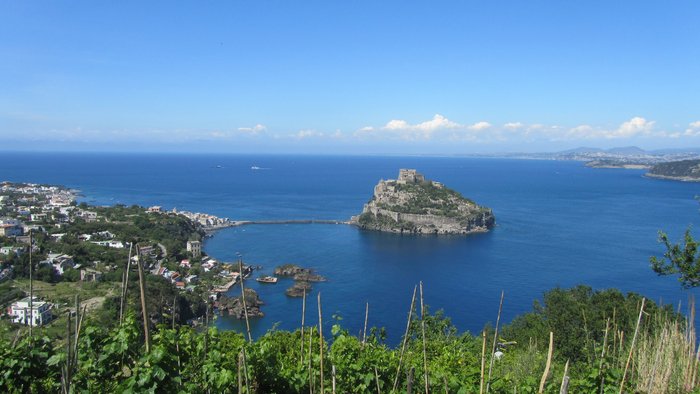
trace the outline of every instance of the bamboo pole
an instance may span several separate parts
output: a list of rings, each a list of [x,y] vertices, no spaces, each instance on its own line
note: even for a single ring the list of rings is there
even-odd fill
[[[495,328],[493,344],[491,353],[490,358],[490,363],[488,372],[488,376],[486,390],[487,394],[490,390],[491,376],[494,363],[494,355],[496,348],[500,318],[502,312],[502,308],[504,296],[504,291],[502,291],[499,305],[499,309]]]
[[[149,325],[147,307],[145,295],[145,283],[143,271],[143,264],[141,260],[140,252],[137,244],[138,269],[139,279],[139,283],[141,299],[141,303],[143,319],[144,332],[145,340],[146,353],[150,353],[150,344]]]
[[[33,296],[34,298],[33,291],[33,257],[32,253],[33,245],[33,237],[32,232],[30,229],[29,234],[30,243],[29,241],[29,285],[30,289],[29,306],[31,317],[29,327],[30,341],[32,341],[33,335]],[[25,310],[25,323],[27,319],[27,315]]]
[[[367,324],[368,322],[368,312],[369,304],[370,303],[366,302],[366,306],[365,315],[363,332],[362,341],[363,347],[366,343]]]
[[[549,346],[547,359],[545,369],[542,376],[539,387],[539,393],[543,393],[545,384],[549,373],[553,352],[553,332],[550,331],[549,340]]]
[[[309,338],[308,359],[308,366],[309,382],[309,386],[310,394],[313,394],[313,387],[312,354],[312,342],[314,327],[312,326],[309,333]]]
[[[242,259],[239,259],[239,271],[240,275],[239,276],[241,283],[242,300],[244,311],[245,320],[246,324],[246,328],[249,342],[252,342],[252,338],[250,328],[247,310],[246,302],[245,298],[244,283],[242,263]]]
[[[569,365],[569,361],[568,359],[565,365],[564,373],[562,377],[562,380],[560,388],[560,394],[567,394],[568,392],[569,379],[568,372]]]
[[[607,340],[610,326],[610,318],[606,318],[606,326],[604,334],[603,344],[601,353],[601,357],[599,367],[599,378],[601,379],[600,388],[600,394],[603,394],[604,388],[605,376],[603,372],[603,367],[607,344]]]
[[[408,338],[412,314],[414,308],[417,288],[415,285],[412,297],[411,305],[409,310],[406,328],[401,350],[400,354],[399,363],[397,367],[397,371],[392,389],[392,392],[396,391],[400,372],[404,354]]]
[[[242,394],[243,392],[243,384],[242,380],[243,380],[241,372],[242,361],[243,359],[243,355],[242,350],[239,354],[238,361],[238,394]]]
[[[638,319],[630,348],[629,354],[626,362],[620,385],[619,392],[621,394],[623,393],[624,385],[626,378],[627,373],[631,360],[632,356],[642,317],[644,312],[645,298],[642,298],[642,300],[639,314]]]
[[[132,252],[133,242],[129,242],[129,249],[125,272],[123,276],[122,287],[121,292],[120,309],[119,322],[121,326],[121,324],[123,319],[124,309],[125,308],[127,291],[129,275],[130,268],[130,264]]]
[[[486,330],[482,331],[482,345],[481,362],[480,385],[480,389],[479,394],[483,394],[484,390],[485,376],[485,362],[486,340],[487,342],[486,335]]]
[[[381,394],[381,390],[380,387],[378,371],[375,365],[374,369],[375,375],[375,381],[377,390],[377,394]]]
[[[336,369],[335,365],[332,365],[332,394],[336,394]]]
[[[304,330],[305,318],[306,296],[306,290],[304,287],[303,291],[302,308],[301,324],[300,345],[300,364],[303,365],[304,345]]]
[[[73,363],[77,366],[78,343],[79,331],[79,325],[82,318],[80,311],[79,295],[77,293],[75,296],[75,311],[76,315],[74,320],[75,328],[73,350]]]
[[[421,320],[422,343],[423,357],[424,380],[425,392],[426,394],[429,393],[429,380],[428,376],[427,353],[426,348],[425,325],[425,320],[424,316],[425,312],[424,308],[423,287],[422,281],[419,282],[420,292]]]
[[[70,392],[71,378],[71,368],[72,362],[71,351],[72,353],[71,344],[71,314],[69,309],[67,314],[66,335],[66,377],[65,379],[66,383],[65,388],[67,392]]]
[[[322,314],[321,295],[320,291],[317,296],[318,307],[319,321],[318,323],[319,327],[319,338],[320,360],[320,392],[323,394],[324,390],[323,360],[323,335]]]
[[[246,388],[249,392],[250,383],[249,382],[249,374],[247,366],[247,357],[245,349],[245,343],[242,348],[243,362],[244,379]]]

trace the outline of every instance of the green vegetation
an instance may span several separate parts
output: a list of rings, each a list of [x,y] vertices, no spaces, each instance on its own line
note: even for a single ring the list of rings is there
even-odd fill
[[[321,345],[316,327],[305,327],[304,331],[271,331],[250,344],[240,333],[210,329],[200,333],[191,328],[159,324],[152,334],[150,352],[146,352],[137,313],[130,312],[122,325],[107,329],[91,316],[81,330],[76,361],[72,368],[71,389],[77,392],[238,392],[240,384],[243,392],[286,393],[319,392],[321,384],[321,347],[323,351],[324,392],[331,392],[332,368],[336,370],[336,392],[370,393],[391,391],[401,362],[397,385],[400,392],[406,391],[409,370],[414,370],[413,392],[424,392],[424,371],[433,392],[467,393],[478,392],[481,379],[482,337],[459,332],[441,312],[431,314],[426,310],[423,321],[418,307],[410,323],[405,350],[387,345],[383,330],[371,329],[365,341],[342,328],[338,317]],[[697,386],[692,377],[698,366],[694,357],[695,345],[685,330],[685,321],[668,307],[659,307],[647,300],[638,334],[634,335],[642,297],[635,294],[623,295],[615,290],[597,291],[581,286],[571,289],[555,289],[546,293],[542,304],[537,303],[533,311],[516,319],[501,331],[497,347],[504,355],[495,360],[489,386],[492,393],[536,392],[547,361],[548,337],[550,331],[554,333],[554,355],[544,389],[548,393],[558,393],[568,359],[568,392],[617,392],[623,383],[624,392],[691,392]],[[31,339],[25,335],[18,340],[0,340],[0,389],[6,392],[61,392],[61,376],[67,357],[64,345],[39,338]],[[493,330],[486,329],[487,349],[492,347]],[[484,358],[486,372],[491,361],[488,349]],[[625,373],[630,350],[633,358]]]
[[[700,180],[700,160],[681,160],[683,161],[678,161],[662,163],[657,164],[652,167],[647,174],[649,176],[685,180]]]
[[[666,249],[663,258],[651,257],[651,265],[653,270],[660,275],[679,274],[678,279],[682,287],[686,289],[696,287],[700,284],[700,252],[698,249],[698,244],[691,235],[690,229],[686,230],[682,244],[672,244],[669,240],[668,236],[663,232],[659,232],[659,241],[664,244]]]
[[[398,204],[385,207],[385,208],[396,212],[414,214],[428,214],[452,217],[458,217],[462,214],[459,211],[459,203],[475,204],[470,200],[465,198],[459,193],[453,190],[443,187],[437,187],[431,182],[396,184],[397,191],[411,194],[411,200],[406,204]]]

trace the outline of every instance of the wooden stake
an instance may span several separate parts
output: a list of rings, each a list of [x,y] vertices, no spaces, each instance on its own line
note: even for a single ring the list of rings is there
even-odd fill
[[[249,380],[249,375],[247,365],[247,357],[245,349],[245,345],[244,344],[242,349],[243,361],[243,367],[245,383],[246,388],[249,389],[250,385]]]
[[[72,363],[71,352],[72,352],[71,345],[71,314],[69,309],[67,314],[66,337],[66,379],[65,377],[66,383],[66,391],[70,393],[71,375],[71,367]]]
[[[300,346],[301,347],[300,352],[300,364],[303,365],[304,345],[304,331],[305,317],[306,295],[306,290],[304,287],[303,291],[302,310],[301,323]]]
[[[378,371],[376,367],[374,367],[375,377],[375,381],[377,390],[377,394],[381,394],[379,379]]]
[[[608,334],[610,326],[610,317],[606,321],[606,326],[604,334],[603,347],[602,345],[601,357],[599,367],[599,378],[601,379],[600,388],[600,394],[603,394],[605,378],[605,374],[603,372],[603,367],[606,350]]]
[[[320,392],[323,394],[324,392],[323,357],[323,345],[322,314],[321,295],[320,291],[317,296],[318,307],[319,321],[318,323],[319,327],[319,338],[320,360]]]
[[[542,376],[540,383],[539,389],[539,393],[543,393],[545,384],[548,376],[551,364],[551,361],[553,353],[553,332],[550,331],[549,340],[549,346],[547,359],[545,369]]]
[[[492,370],[494,362],[494,354],[496,350],[497,339],[498,335],[498,331],[503,302],[504,296],[504,291],[502,291],[497,318],[492,349],[490,357],[490,363],[488,372],[488,376],[486,390],[487,394],[490,390],[490,387]]]
[[[76,314],[74,323],[75,325],[75,329],[74,338],[75,336],[73,347],[73,365],[77,365],[78,346],[79,328],[80,321],[83,319],[80,313],[79,295],[77,293],[75,296],[75,312]]]
[[[143,319],[144,332],[145,340],[146,353],[150,353],[150,344],[149,325],[147,307],[145,295],[145,283],[143,271],[143,264],[141,260],[140,252],[137,244],[138,269],[139,279],[139,283],[141,299],[141,303]]]
[[[638,334],[639,328],[641,322],[642,316],[644,312],[645,298],[643,298],[641,303],[640,312],[638,318],[629,353],[625,366],[620,385],[619,392],[621,394],[623,393],[624,385],[626,379],[626,375],[630,364],[633,353],[636,340]]]
[[[312,326],[309,333],[308,363],[309,385],[310,394],[313,394],[313,383],[312,362],[312,342],[314,327]]]
[[[486,330],[482,331],[482,344],[481,363],[480,384],[480,389],[479,394],[483,394],[484,390],[484,386],[485,380],[484,382],[485,374],[485,361],[486,341]]]
[[[560,388],[560,394],[566,394],[568,393],[569,375],[568,377],[569,360],[566,361],[564,372]]]
[[[241,371],[242,362],[243,358],[243,355],[242,350],[239,354],[238,361],[238,394],[242,394],[243,390],[243,383],[242,381],[243,379]]]
[[[332,394],[336,394],[336,369],[335,365],[332,365]]]
[[[33,276],[33,262],[32,258],[33,240],[32,232],[30,229],[29,234],[30,243],[29,241],[29,284],[30,290],[29,307],[31,315],[29,328],[30,340],[31,341],[33,337]],[[27,319],[27,315],[25,310],[25,323]]]
[[[132,253],[133,242],[129,242],[129,249],[125,272],[123,276],[122,286],[121,293],[120,309],[119,322],[121,326],[123,318],[126,301],[128,283],[131,257]]]
[[[407,381],[407,394],[412,394],[412,389],[414,377],[414,367],[410,367],[412,368],[409,370]]]
[[[423,290],[423,286],[422,281],[419,282],[420,290],[420,295],[421,317],[421,324],[423,352],[423,360],[424,378],[425,394],[429,393],[428,365],[427,364],[426,340],[425,333],[424,305]]]
[[[243,304],[245,318],[246,326],[247,333],[249,342],[252,342],[252,337],[251,335],[249,322],[246,304],[244,288],[244,281],[242,263],[242,259],[239,259],[239,271],[240,275],[239,276],[241,283],[242,300]]]
[[[365,345],[366,341],[367,326],[368,320],[368,312],[369,304],[370,303],[366,302],[366,307],[364,323],[364,327],[363,331],[362,342],[363,346]]]
[[[404,354],[408,338],[412,314],[414,308],[417,288],[415,285],[412,297],[411,305],[409,310],[406,328],[401,350],[400,354],[399,363],[397,367],[397,371],[392,389],[392,392],[396,391],[400,372]]]

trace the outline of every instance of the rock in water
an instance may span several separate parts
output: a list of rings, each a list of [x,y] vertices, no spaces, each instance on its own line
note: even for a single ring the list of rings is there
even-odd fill
[[[413,169],[401,169],[397,180],[382,180],[375,186],[373,198],[365,205],[361,214],[350,218],[352,223],[364,229],[398,233],[419,234],[466,234],[489,231],[495,224],[495,218],[490,208],[480,206],[438,182],[427,180]]]
[[[247,314],[249,318],[256,317],[263,317],[264,315],[260,308],[264,303],[253,289],[245,289],[246,303],[246,307],[244,310],[241,296],[232,298],[224,295],[222,295],[218,305],[221,312],[240,319],[244,319],[246,314]]]

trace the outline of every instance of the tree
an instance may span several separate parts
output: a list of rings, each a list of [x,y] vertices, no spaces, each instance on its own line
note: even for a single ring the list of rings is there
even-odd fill
[[[690,228],[685,232],[683,244],[672,244],[669,240],[668,235],[663,232],[659,232],[659,242],[663,243],[666,249],[662,258],[652,257],[650,259],[652,269],[660,275],[680,274],[678,279],[683,288],[687,289],[696,287],[700,285],[700,253],[698,253],[698,244],[691,235]]]

